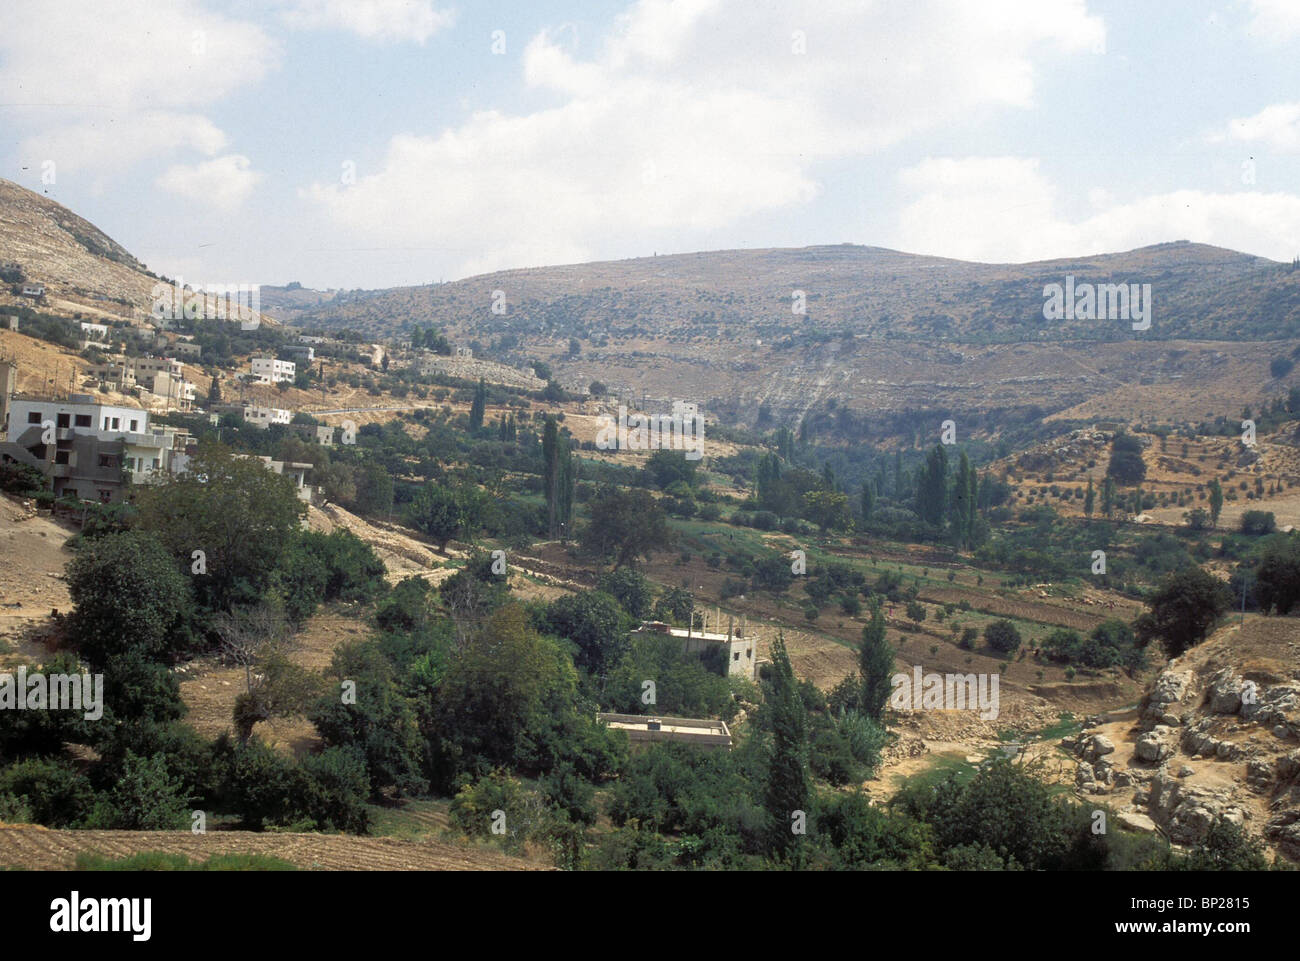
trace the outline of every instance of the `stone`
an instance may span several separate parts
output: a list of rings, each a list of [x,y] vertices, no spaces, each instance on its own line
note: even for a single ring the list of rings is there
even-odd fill
[[[1231,668],[1226,668],[1213,675],[1208,691],[1210,712],[1217,714],[1235,714],[1241,709],[1242,678],[1232,672]]]
[[[1116,816],[1116,820],[1121,826],[1130,830],[1154,833],[1157,829],[1155,822],[1148,816],[1139,812],[1131,811],[1121,811]]]
[[[1215,756],[1221,760],[1233,760],[1239,756],[1240,752],[1236,744],[1230,741],[1220,741],[1215,748]]]
[[[1139,759],[1153,763],[1159,762],[1170,756],[1173,752],[1171,733],[1171,729],[1162,725],[1158,725],[1153,730],[1142,735],[1135,744],[1135,754]]]
[[[1095,760],[1115,751],[1115,746],[1111,740],[1103,735],[1097,734],[1088,738],[1084,746],[1083,753],[1085,760]]]

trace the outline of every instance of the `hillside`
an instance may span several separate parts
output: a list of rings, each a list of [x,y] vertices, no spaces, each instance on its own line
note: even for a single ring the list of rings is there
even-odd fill
[[[1143,339],[1269,339],[1300,335],[1300,274],[1286,265],[1216,247],[1179,242],[1119,253],[1016,265],[971,263],[855,245],[708,252],[500,272],[444,284],[343,294],[303,315],[303,320],[379,331],[433,322],[467,333],[542,331],[556,336],[586,338],[753,336],[769,339],[792,334],[848,332],[874,339],[942,339],[967,342],[1018,342],[1045,339],[1127,340],[1132,332],[1124,323],[1081,319],[1044,322],[1043,287],[1074,275],[1076,283],[1150,283],[1155,304],[1152,328]],[[792,312],[793,291],[806,293],[806,314]],[[505,294],[506,314],[492,312],[495,290]]]
[[[52,200],[0,178],[0,262],[19,264],[27,281],[46,285],[46,308],[96,313],[131,319],[133,307],[148,313],[152,300],[150,291],[158,279],[123,247],[85,219]],[[0,291],[0,303],[16,303],[7,283]]]
[[[341,294],[297,316],[301,324],[355,328],[377,336],[395,336],[415,326],[440,326],[450,337],[506,362],[546,359],[564,384],[583,385],[597,379],[636,398],[697,400],[749,421],[764,404],[779,419],[793,422],[826,400],[860,411],[883,412],[920,408],[992,412],[1014,410],[1110,417],[1112,410],[1158,413],[1189,401],[1208,408],[1266,401],[1287,388],[1267,374],[1271,358],[1294,349],[1300,336],[1300,270],[1216,247],[1179,242],[1114,254],[1020,265],[977,264],[849,245],[788,250],[723,251],[496,273],[440,285]],[[1044,285],[1063,284],[1069,275],[1078,283],[1151,284],[1151,329],[1136,332],[1127,320],[1044,320]],[[805,294],[806,314],[792,312],[795,291]],[[496,290],[504,297],[504,314],[492,310]]]

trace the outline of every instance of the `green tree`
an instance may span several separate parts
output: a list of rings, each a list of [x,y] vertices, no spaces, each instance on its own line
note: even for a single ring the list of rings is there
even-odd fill
[[[1217,527],[1223,506],[1224,498],[1223,490],[1219,480],[1216,478],[1209,483],[1209,504],[1211,524]]]
[[[1262,611],[1267,613],[1275,608],[1279,615],[1287,615],[1300,600],[1300,539],[1294,534],[1276,536],[1264,547],[1256,571],[1255,594]]]
[[[482,428],[485,416],[487,395],[485,381],[481,378],[475,390],[469,414],[469,430],[472,435],[477,434]]]
[[[1090,520],[1094,510],[1095,500],[1096,496],[1092,480],[1090,477],[1089,479],[1084,501],[1084,512],[1086,517]]]
[[[173,830],[190,827],[190,798],[187,794],[181,781],[169,774],[166,759],[161,755],[140,757],[127,750],[121,770],[109,794],[109,810],[98,815],[108,821],[100,826],[123,830],[143,831],[150,830]]]
[[[1146,475],[1146,466],[1142,455],[1143,445],[1137,437],[1122,432],[1117,434],[1112,441],[1110,459],[1108,464],[1106,476],[1113,479],[1119,484],[1125,486],[1135,486],[1141,484]]]
[[[306,505],[298,498],[292,478],[273,473],[256,459],[238,457],[218,444],[201,445],[185,472],[137,489],[141,528],[156,535],[193,583],[198,604],[209,610],[227,610],[234,604],[255,602],[265,593],[281,555],[306,513]]]
[[[874,485],[872,481],[868,480],[864,485],[861,496],[861,508],[864,528],[870,523],[874,511],[875,499]]]
[[[881,606],[878,602],[873,604],[870,620],[864,627],[862,633],[862,642],[859,653],[859,670],[862,681],[861,710],[874,721],[882,722],[891,690],[891,679],[894,673],[894,650],[887,644],[885,620]]]
[[[1022,640],[1019,632],[1009,620],[1001,619],[987,625],[984,632],[985,640],[994,651],[1006,654],[1012,654],[1021,647]]]
[[[643,574],[629,568],[624,568],[602,574],[598,579],[597,588],[615,598],[628,614],[637,619],[643,619],[650,614],[653,597],[653,591],[650,584]]]
[[[486,499],[480,490],[469,485],[451,487],[432,481],[424,485],[408,507],[408,523],[414,528],[434,540],[444,554],[449,541],[455,536],[468,541],[473,539],[482,522],[486,507]]]
[[[934,447],[918,472],[915,494],[915,505],[917,514],[928,524],[937,528],[943,524],[947,502],[948,474],[948,463],[946,449],[940,444]]]
[[[72,646],[87,663],[99,669],[114,658],[134,653],[150,661],[165,661],[189,645],[193,601],[191,585],[158,539],[143,530],[104,535],[86,543],[66,568],[69,591],[75,607],[68,619],[68,636]]]
[[[1198,567],[1190,566],[1168,574],[1149,600],[1149,611],[1139,616],[1133,625],[1139,642],[1144,647],[1158,640],[1171,658],[1204,641],[1218,619],[1232,604],[1228,586],[1217,578]]]
[[[597,496],[590,504],[590,521],[582,534],[583,546],[591,553],[602,558],[613,558],[615,568],[623,567],[641,557],[649,558],[654,551],[669,549],[673,540],[663,511],[649,491],[610,489]]]
[[[653,615],[657,618],[679,626],[687,626],[694,610],[694,599],[692,594],[683,588],[673,587],[665,590],[662,596],[655,603]]]
[[[772,681],[767,698],[772,730],[772,746],[765,795],[765,806],[769,820],[769,851],[777,858],[788,860],[796,866],[802,862],[798,836],[793,831],[799,811],[806,820],[810,813],[811,787],[808,762],[807,717],[782,634],[771,645]]]
[[[544,470],[543,479],[547,510],[547,534],[552,538],[567,536],[571,525],[574,488],[576,484],[576,463],[572,455],[567,432],[561,435],[555,418],[547,417],[544,425],[542,442]]]
[[[598,591],[584,591],[558,598],[548,606],[546,617],[547,628],[550,632],[571,642],[577,649],[574,659],[575,664],[594,674],[599,674],[619,660],[628,648],[628,631],[630,627],[616,600],[608,594]]]

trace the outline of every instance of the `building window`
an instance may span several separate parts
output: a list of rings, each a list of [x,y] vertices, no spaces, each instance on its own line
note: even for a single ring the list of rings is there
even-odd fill
[[[107,503],[111,502],[112,496],[112,491],[108,489],[99,489],[98,492],[99,498],[102,503]]]
[[[152,461],[152,468],[156,470],[160,468],[160,462],[158,458],[154,458]]]
[[[58,414],[56,420],[56,426],[60,429],[66,429],[70,427],[70,415],[65,413],[61,414]]]
[[[116,460],[113,456],[100,454],[98,460],[98,466],[102,468],[111,468],[116,466]]]
[[[130,428],[131,432],[138,432],[138,420],[134,419],[130,421]]]
[[[41,422],[41,412],[33,411],[29,412],[27,420],[28,424],[35,424],[39,425]]]
[[[75,426],[88,428],[92,426],[92,420],[90,415],[76,415],[75,420]]]
[[[58,464],[66,465],[70,463],[70,451],[66,450],[60,450],[56,452],[55,459],[55,463]]]
[[[733,660],[738,661],[739,661],[740,657],[740,652],[735,652],[733,656]]]

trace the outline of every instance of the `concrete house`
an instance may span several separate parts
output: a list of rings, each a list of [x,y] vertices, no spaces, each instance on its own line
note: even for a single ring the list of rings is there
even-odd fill
[[[292,383],[296,377],[296,363],[289,361],[282,361],[272,357],[256,357],[251,359],[250,366],[252,376],[258,383],[271,384],[286,382]]]
[[[643,623],[633,634],[660,634],[679,639],[685,653],[702,653],[711,648],[722,650],[727,666],[727,675],[752,681],[757,677],[758,655],[758,635],[747,633],[745,619],[738,627],[734,622],[734,618],[728,616],[725,633],[716,629],[712,632],[708,632],[708,617],[705,613],[704,629],[676,628],[662,622],[653,621]],[[714,623],[720,626],[722,617],[721,612],[715,612]]]
[[[186,432],[172,428],[152,428],[147,410],[97,403],[90,395],[74,395],[70,398],[15,397],[10,406],[6,440],[0,447],[0,457],[34,466],[45,475],[55,495],[107,502],[124,500],[129,483],[150,483],[158,472],[172,469],[173,451],[183,450],[189,439]]]

